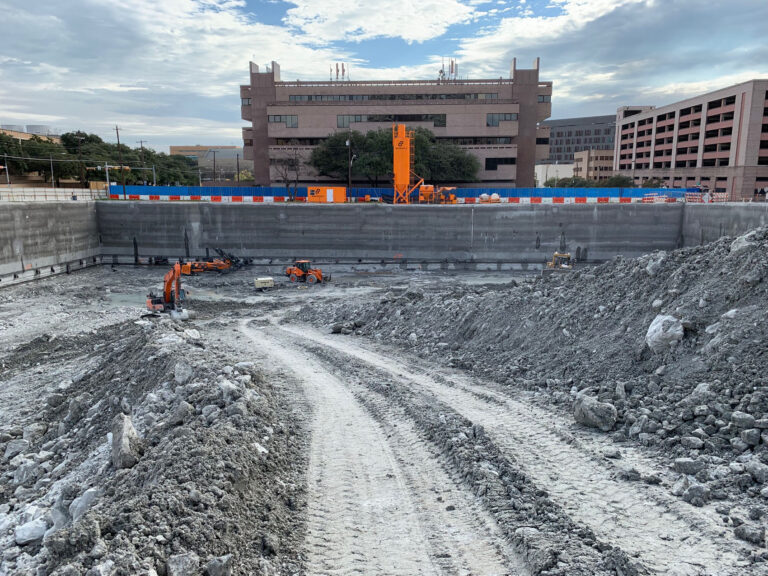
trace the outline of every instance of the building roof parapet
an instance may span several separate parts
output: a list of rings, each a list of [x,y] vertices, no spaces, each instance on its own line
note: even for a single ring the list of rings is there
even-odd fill
[[[356,81],[284,81],[275,83],[275,87],[342,87],[351,86],[355,87],[382,86],[457,86],[480,85],[513,85],[515,80],[507,78],[499,78],[497,79],[478,79],[456,80],[394,80],[390,81],[384,80]],[[551,83],[539,83],[539,85],[551,85]]]

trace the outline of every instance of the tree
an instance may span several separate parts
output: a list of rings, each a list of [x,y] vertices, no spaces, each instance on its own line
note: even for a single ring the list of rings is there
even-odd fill
[[[664,182],[658,178],[651,178],[644,181],[641,186],[643,188],[660,188],[664,186]]]
[[[253,175],[251,171],[246,169],[244,169],[239,172],[238,176],[238,180],[241,182],[246,181],[251,181],[254,179]]]
[[[301,152],[296,141],[291,139],[286,150],[286,154],[282,157],[274,159],[274,166],[281,182],[283,182],[286,188],[286,195],[290,200],[294,200],[297,192],[299,175],[302,163]]]
[[[352,176],[358,179],[365,178],[373,186],[378,186],[382,180],[392,180],[392,171],[393,151],[390,130],[377,130],[363,134],[357,131],[339,132],[331,135],[313,150],[309,164],[313,166],[321,176],[327,176],[344,182],[347,178],[349,151],[346,144],[347,140],[351,141],[352,152],[356,159],[352,165]],[[438,184],[445,183],[474,181],[481,165],[476,157],[457,146],[437,139],[432,132],[423,128],[415,128],[413,145],[415,149],[413,171],[428,182]]]
[[[635,186],[631,177],[620,175],[615,175],[611,177],[600,181],[596,184],[598,187],[617,188],[632,188]]]

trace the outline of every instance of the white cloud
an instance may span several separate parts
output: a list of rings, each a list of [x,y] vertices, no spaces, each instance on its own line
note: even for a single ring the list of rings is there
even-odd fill
[[[329,43],[341,41],[361,41],[379,37],[400,38],[409,43],[420,43],[443,35],[451,25],[463,22],[473,17],[474,9],[470,4],[475,5],[487,2],[465,3],[458,0],[423,0],[416,2],[405,0],[379,0],[374,7],[366,2],[351,2],[347,0],[289,0],[295,6],[287,11],[286,23],[312,37],[319,43]]]

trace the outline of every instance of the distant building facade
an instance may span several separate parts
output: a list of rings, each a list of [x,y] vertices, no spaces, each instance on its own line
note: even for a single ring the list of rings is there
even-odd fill
[[[437,137],[454,143],[477,157],[480,163],[479,183],[484,186],[533,186],[535,160],[545,158],[548,150],[545,130],[536,126],[551,113],[552,83],[539,81],[539,62],[537,58],[533,69],[518,69],[513,60],[509,78],[469,80],[450,79],[393,81],[281,81],[279,64],[272,62],[271,69],[262,72],[256,64],[250,63],[250,84],[240,88],[242,118],[251,124],[243,129],[244,156],[254,162],[254,176],[257,184],[281,183],[281,167],[289,162],[300,165],[298,181],[305,184],[324,180],[307,164],[313,149],[332,133],[351,130],[364,132],[381,129],[389,130],[393,123],[404,123],[411,127],[426,127]]]
[[[170,146],[170,155],[180,155],[195,159],[202,172],[201,178],[211,180],[234,180],[239,167],[240,171],[246,170],[251,171],[253,166],[252,162],[244,158],[243,148],[236,146],[206,146],[202,145],[186,146]]]
[[[572,178],[574,175],[573,171],[574,167],[574,164],[559,164],[542,163],[535,166],[536,182],[536,187],[544,187],[545,182],[551,179],[559,180],[566,178]]]
[[[750,199],[755,190],[768,186],[768,80],[753,80],[661,107],[624,107],[617,111],[614,169],[617,173],[631,177],[637,185],[656,177],[672,189],[699,186],[717,192],[727,193],[730,200]]]
[[[573,173],[574,178],[583,178],[589,180],[599,181],[607,179],[613,176],[613,165],[614,153],[613,149],[589,149],[574,153]]]
[[[553,120],[547,120],[541,124],[549,129],[549,149],[548,162],[553,163],[572,163],[574,159],[574,154],[583,150],[612,149],[614,145],[616,115],[584,117]]]
[[[36,137],[46,141],[57,143],[61,143],[61,138],[58,136],[33,133],[5,128],[12,125],[4,125],[0,130],[0,134],[4,134],[12,137],[18,140],[29,140]],[[18,128],[22,126],[14,126]]]

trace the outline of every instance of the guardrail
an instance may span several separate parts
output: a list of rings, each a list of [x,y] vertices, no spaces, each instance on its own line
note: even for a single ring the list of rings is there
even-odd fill
[[[90,201],[100,199],[106,199],[108,195],[106,190],[94,190],[82,188],[73,189],[55,188],[0,187],[0,202],[12,202],[16,201],[20,202],[39,201]]]

